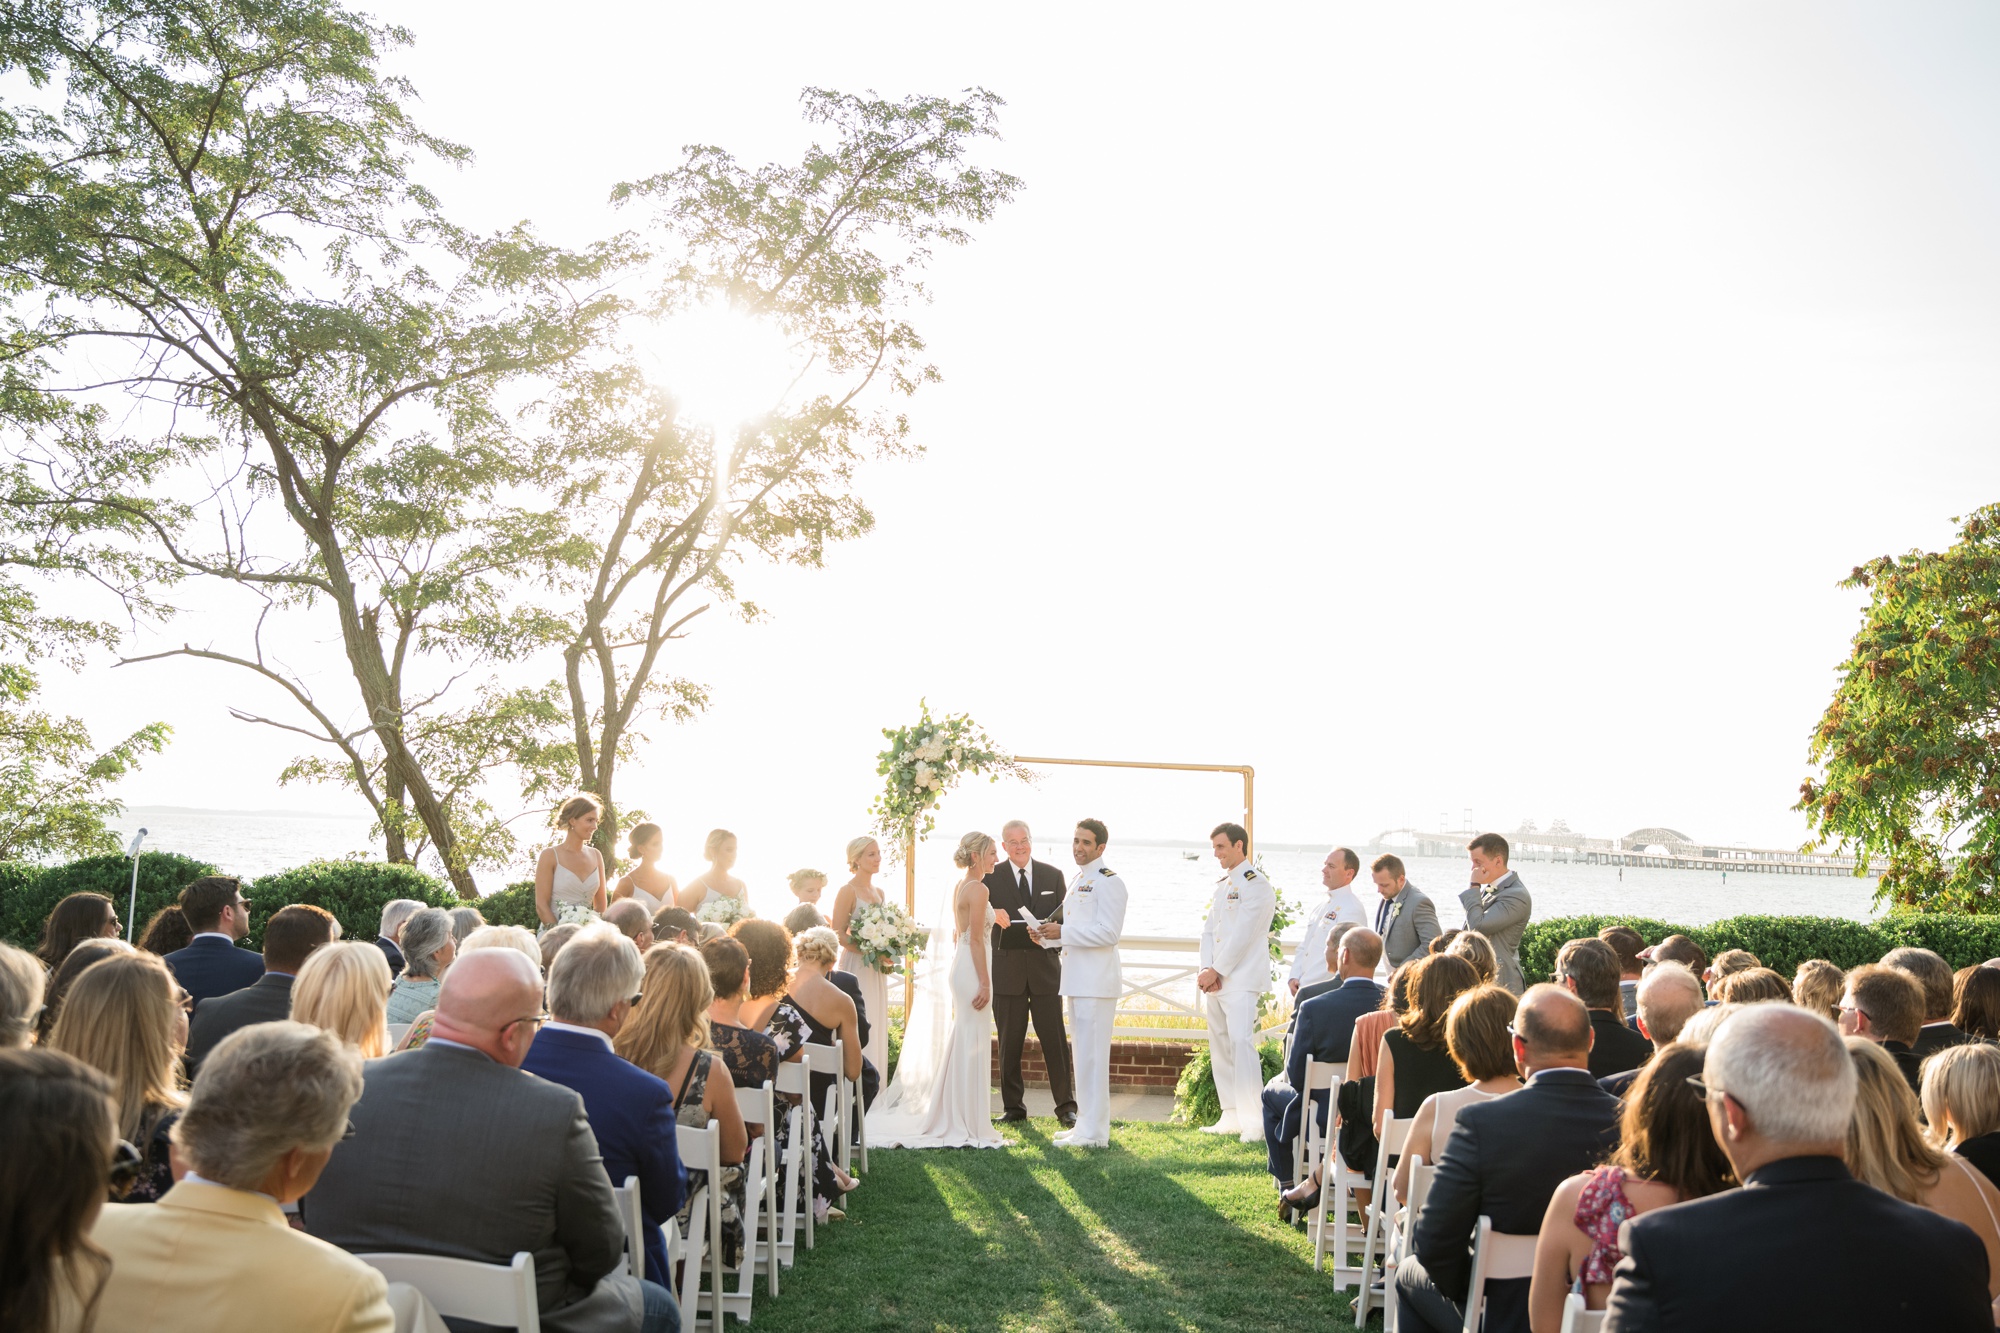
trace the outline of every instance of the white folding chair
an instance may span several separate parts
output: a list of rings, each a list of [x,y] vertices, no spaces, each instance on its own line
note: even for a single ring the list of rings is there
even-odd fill
[[[1385,1256],[1395,1207],[1388,1185],[1393,1169],[1391,1160],[1401,1152],[1414,1117],[1402,1120],[1390,1115],[1385,1118],[1378,1135],[1379,1145],[1370,1199],[1366,1212],[1366,1225],[1359,1272],[1359,1289],[1354,1308],[1356,1328],[1364,1324],[1374,1303],[1374,1266],[1379,1244]],[[1384,1301],[1389,1302],[1385,1278]]]
[[[1398,1333],[1400,1306],[1388,1293],[1385,1281],[1392,1281],[1394,1268],[1403,1256],[1413,1253],[1414,1235],[1418,1219],[1435,1177],[1436,1167],[1426,1163],[1420,1154],[1410,1156],[1410,1169],[1407,1202],[1398,1215],[1398,1231],[1393,1256],[1385,1265],[1384,1333]]]
[[[760,1126],[763,1132],[753,1141],[751,1155],[757,1170],[751,1174],[750,1185],[758,1194],[761,1202],[757,1215],[762,1226],[752,1226],[746,1217],[746,1238],[752,1263],[761,1258],[768,1271],[768,1293],[775,1298],[779,1293],[779,1262],[777,1242],[776,1212],[779,1172],[775,1139],[777,1120],[774,1084],[768,1080],[757,1088],[737,1088],[736,1093],[740,1112],[747,1126]]]
[[[1607,1315],[1607,1311],[1589,1311],[1581,1294],[1573,1292],[1566,1297],[1561,1333],[1601,1333]]]
[[[709,1271],[711,1290],[722,1291],[721,1245],[720,1130],[718,1121],[710,1120],[705,1129],[677,1126],[678,1149],[685,1169],[707,1173],[690,1206],[688,1228],[677,1248],[682,1270],[675,1293],[685,1331],[694,1329],[699,1321],[701,1280],[704,1267]],[[664,1225],[676,1232],[680,1229],[676,1220],[670,1220]]]
[[[868,1169],[868,1150],[865,1131],[866,1102],[861,1077],[853,1080],[844,1080],[845,1096],[844,1125],[851,1129],[851,1140],[844,1147],[843,1168],[853,1174],[865,1174]]]
[[[711,1279],[706,1290],[698,1292],[696,1315],[708,1314],[713,1329],[720,1330],[727,1315],[745,1323],[751,1321],[759,1254],[757,1240],[769,1187],[769,1174],[764,1163],[770,1146],[766,1135],[751,1140],[743,1166],[746,1184],[742,1218],[744,1244],[734,1267],[725,1264],[720,1243],[712,1244],[710,1262],[705,1266]],[[768,1124],[772,1103],[772,1085],[768,1082],[759,1089],[734,1089],[747,1122],[751,1115],[761,1116]],[[776,1292],[774,1266],[771,1291]]]
[[[1465,1308],[1464,1333],[1478,1333],[1485,1303],[1485,1284],[1490,1281],[1530,1278],[1533,1272],[1537,1235],[1502,1233],[1494,1230],[1490,1217],[1481,1215],[1477,1223]]]
[[[391,1023],[386,1025],[388,1037],[388,1049],[393,1052],[399,1047],[413,1025],[409,1023]]]
[[[1300,1127],[1293,1144],[1293,1183],[1307,1179],[1317,1162],[1313,1154],[1316,1146],[1322,1152],[1330,1134],[1318,1124],[1318,1118],[1312,1111],[1311,1095],[1318,1090],[1327,1093],[1326,1121],[1329,1129],[1333,1118],[1333,1104],[1340,1082],[1345,1079],[1346,1062],[1322,1062],[1308,1055],[1305,1065],[1304,1075],[1305,1088],[1301,1090],[1303,1105]]]
[[[813,1172],[811,1137],[814,1122],[808,1065],[802,1060],[780,1064],[775,1088],[778,1093],[795,1095],[799,1101],[786,1110],[792,1118],[791,1141],[794,1152],[786,1165],[779,1204],[779,1218],[782,1223],[781,1256],[792,1256],[796,1235],[802,1224],[805,1248],[812,1249],[815,1244],[812,1198]],[[792,1259],[785,1257],[783,1261],[789,1268]]]
[[[625,1224],[627,1241],[626,1272],[642,1279],[646,1276],[643,1211],[638,1178],[634,1176],[627,1176],[622,1185],[615,1186],[613,1191],[619,1213]]]
[[[510,1264],[500,1265],[447,1257],[404,1253],[362,1253],[354,1256],[383,1274],[387,1281],[405,1283],[421,1292],[440,1314],[531,1333],[540,1333],[537,1287],[533,1255],[525,1250],[514,1255]]]

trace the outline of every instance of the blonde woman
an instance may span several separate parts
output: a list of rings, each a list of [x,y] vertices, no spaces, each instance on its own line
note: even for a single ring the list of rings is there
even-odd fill
[[[1936,1148],[1918,1123],[1918,1100],[1892,1057],[1881,1046],[1865,1038],[1849,1036],[1845,1040],[1860,1079],[1847,1140],[1846,1163],[1857,1179],[1889,1194],[1966,1225],[1979,1236],[1986,1249],[1989,1263],[1989,1297],[2000,1297],[2000,1192],[1969,1160]]]
[[[542,967],[542,950],[535,933],[524,927],[509,925],[485,925],[468,935],[459,949],[460,955],[488,948],[512,948],[528,957],[540,971]]]
[[[856,910],[863,905],[881,905],[885,893],[873,883],[882,866],[882,853],[876,839],[864,836],[851,840],[846,846],[846,860],[852,876],[836,893],[827,923],[843,944],[836,962],[837,969],[856,977],[870,1025],[869,1041],[862,1052],[878,1071],[887,1069],[887,1034],[889,1023],[886,973],[868,962],[859,951],[850,927]]]
[[[169,1142],[172,1125],[187,1101],[181,1088],[181,1057],[186,1045],[192,1000],[158,956],[138,951],[114,954],[84,969],[71,987],[47,1044],[104,1072],[114,1084],[119,1137],[137,1146],[145,1160],[124,1202],[154,1202],[174,1184]]]
[[[659,869],[658,862],[664,850],[663,829],[656,823],[642,822],[631,829],[628,835],[627,856],[638,863],[619,880],[612,893],[613,901],[630,898],[644,906],[649,917],[676,901],[677,884],[673,876]]]
[[[1497,956],[1488,937],[1479,931],[1465,930],[1457,932],[1443,952],[1463,959],[1472,965],[1481,985],[1496,982],[1498,969]]]
[[[602,817],[602,804],[596,796],[585,793],[570,798],[558,810],[556,823],[563,836],[559,844],[544,849],[538,859],[535,882],[535,907],[544,931],[564,920],[584,919],[593,914],[601,914],[606,904],[605,870],[601,854],[590,842]]]
[[[1845,972],[1826,960],[1809,959],[1799,965],[1792,983],[1793,1003],[1834,1021],[1838,1019],[1838,1010],[1845,988]]]
[[[1933,1143],[1974,1164],[1992,1183],[2000,1183],[2000,1047],[1981,1041],[1950,1047],[1928,1058],[1923,1067],[1921,1101]]]
[[[674,901],[676,905],[698,916],[703,907],[725,898],[733,898],[741,904],[747,904],[747,889],[743,882],[729,874],[738,857],[738,839],[734,833],[720,828],[711,830],[704,842],[704,858],[710,863],[708,869],[675,891]]]
[[[745,1194],[743,1163],[749,1141],[729,1073],[711,1050],[707,1013],[715,997],[707,963],[699,952],[681,945],[657,945],[647,951],[640,999],[613,1041],[618,1055],[667,1082],[676,1091],[675,1106],[678,1124],[704,1129],[711,1120],[718,1122],[721,1138],[722,1247],[725,1267],[737,1265],[746,1238],[742,1219]],[[690,1170],[690,1197],[701,1173]],[[686,1205],[679,1219],[684,1233],[689,1219]]]
[[[808,1044],[831,1046],[837,1041],[842,1043],[844,1077],[858,1080],[862,1067],[857,1011],[852,999],[827,979],[837,958],[838,940],[827,926],[806,930],[793,942],[795,965],[786,993],[771,1016],[766,1029],[784,1059],[792,1059]],[[855,1188],[857,1182],[833,1161],[819,1123],[815,1122],[813,1143],[815,1207],[822,1218],[836,1212],[841,1196]],[[824,1106],[833,1083],[831,1075],[813,1075],[810,1090],[816,1106]]]
[[[377,1059],[390,1051],[386,1023],[386,1001],[392,981],[385,955],[371,941],[335,942],[315,949],[301,968],[294,983],[291,1000],[291,1019],[328,1031],[359,1051],[364,1059]]]

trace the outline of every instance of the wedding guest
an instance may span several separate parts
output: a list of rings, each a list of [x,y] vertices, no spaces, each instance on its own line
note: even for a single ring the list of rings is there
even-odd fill
[[[801,905],[817,905],[829,882],[829,878],[825,873],[814,869],[805,868],[793,871],[788,877],[788,887]]]
[[[1623,1256],[1617,1240],[1623,1220],[1730,1188],[1730,1164],[1710,1132],[1706,1107],[1689,1080],[1702,1074],[1704,1051],[1670,1044],[1640,1071],[1624,1103],[1617,1150],[1609,1163],[1572,1176],[1556,1188],[1540,1226],[1529,1296],[1529,1319],[1533,1333],[1560,1333],[1565,1297],[1579,1283],[1588,1309],[1605,1309],[1617,1264]]]
[[[1917,981],[1923,992],[1925,1005],[1923,1023],[1916,1038],[1911,1044],[1913,1054],[1920,1061],[1940,1050],[1963,1043],[1972,1038],[1953,1024],[1952,1015],[1955,1009],[1954,980],[1950,966],[1942,957],[1930,950],[1911,947],[1899,947],[1888,952],[1881,960],[1882,965],[1901,971]]]
[[[1987,1294],[1988,1261],[1976,1233],[1857,1181],[1842,1162],[1856,1099],[1857,1067],[1832,1022],[1795,1006],[1765,1004],[1734,1011],[1706,1049],[1701,1088],[1712,1133],[1744,1186],[1633,1217],[1621,1233],[1626,1256],[1615,1275],[1604,1327],[1609,1332],[1711,1333],[1723,1329],[1917,1329],[1954,1333],[1988,1333],[1994,1324]],[[1866,1255],[1865,1262],[1829,1262],[1829,1256]]]
[[[721,1181],[715,1182],[722,1202],[721,1248],[725,1267],[736,1267],[744,1247],[745,1168],[748,1134],[726,1069],[718,1070],[719,1059],[711,1049],[707,1012],[714,999],[709,966],[700,953],[680,945],[657,945],[645,955],[641,999],[614,1040],[614,1049],[626,1060],[666,1082],[674,1090],[677,1124],[699,1129],[715,1120],[720,1132]],[[705,1182],[704,1171],[688,1171],[690,1193]],[[684,1205],[679,1223],[685,1233],[688,1205]]]
[[[1466,928],[1484,934],[1491,943],[1499,961],[1498,983],[1518,995],[1525,987],[1518,956],[1519,945],[1532,913],[1531,896],[1517,874],[1508,865],[1510,849],[1505,837],[1491,832],[1478,835],[1467,845],[1471,864],[1470,885],[1459,897],[1466,914]]]
[[[1722,977],[1710,988],[1712,996],[1719,1001],[1738,1005],[1773,1002],[1791,1003],[1794,999],[1792,989],[1782,976],[1772,968],[1756,967],[1733,972]]]
[[[1463,959],[1472,965],[1480,984],[1498,983],[1499,960],[1491,943],[1484,934],[1476,930],[1458,931],[1442,952]]]
[[[1410,1004],[1408,985],[1415,963],[1405,963],[1393,971],[1385,988],[1385,995],[1380,1009],[1357,1018],[1350,1048],[1348,1078],[1352,1080],[1373,1077],[1378,1067],[1382,1040],[1387,1031],[1397,1026]]]
[[[1984,966],[1971,969],[1960,989],[1953,1015],[1953,1025],[1970,1036],[1992,1041],[2000,1039],[2000,969]]]
[[[639,863],[620,878],[612,892],[612,902],[628,900],[638,903],[651,918],[664,907],[674,905],[677,886],[675,878],[659,869],[658,864],[664,848],[663,830],[657,823],[643,822],[634,826],[628,834],[627,857]]]
[[[0,1327],[12,1333],[86,1333],[95,1323],[112,1260],[88,1236],[106,1199],[130,1181],[137,1157],[117,1136],[112,1118],[112,1088],[101,1072],[63,1053],[38,1049],[0,1049],[0,1166]]]
[[[1716,1031],[1733,1015],[1741,1011],[1740,1006],[1723,1002],[1710,1002],[1685,1023],[1678,1038],[1680,1044],[1694,1046],[1706,1046],[1711,1040]]]
[[[747,905],[747,890],[744,882],[728,874],[738,858],[738,841],[736,835],[726,829],[713,829],[704,841],[704,856],[710,867],[676,891],[674,904],[698,916],[702,909],[725,898],[732,898],[742,905]]]
[[[189,1174],[154,1206],[110,1203],[96,1221],[91,1237],[113,1259],[99,1314],[106,1329],[143,1328],[160,1333],[262,1333],[273,1326],[272,1279],[281,1277],[283,1326],[340,1333],[388,1333],[395,1326],[383,1276],[364,1262],[288,1224],[282,1209],[310,1192],[348,1127],[348,1114],[362,1090],[362,1058],[330,1034],[302,1023],[280,1021],[238,1031],[217,1046],[195,1082],[172,1138]]]
[[[751,918],[736,922],[726,933],[740,942],[748,953],[751,965],[749,992],[742,1011],[744,1024],[758,1030],[765,1029],[783,996],[791,975],[793,958],[792,939],[779,923]]]
[[[646,1274],[649,1280],[669,1289],[672,1283],[661,1226],[677,1216],[686,1200],[686,1181],[678,1151],[673,1091],[664,1081],[616,1055],[614,1043],[642,993],[644,966],[634,941],[602,922],[582,929],[559,956],[546,984],[551,1020],[537,1034],[521,1068],[579,1093],[609,1176],[614,1183],[637,1177],[645,1220]]]
[[[794,941],[795,968],[785,993],[766,1026],[782,1057],[789,1060],[807,1044],[830,1046],[840,1042],[843,1078],[859,1079],[862,1068],[862,1048],[853,1001],[826,979],[838,955],[838,939],[829,928],[812,929]],[[815,1206],[823,1217],[838,1206],[842,1196],[855,1188],[855,1181],[833,1160],[821,1122],[815,1119],[812,1145]],[[832,1075],[813,1074],[808,1083],[815,1107],[824,1107],[834,1083]]]
[[[606,909],[602,919],[613,926],[622,934],[633,942],[636,949],[642,953],[656,942],[652,929],[650,916],[641,904],[629,899],[612,903]]]
[[[1915,1204],[1970,1227],[1980,1238],[1986,1250],[1989,1298],[2000,1298],[2000,1190],[1968,1159],[1934,1147],[1919,1122],[1919,1104],[1894,1060],[1875,1042],[1851,1035],[1846,1042],[1858,1074],[1857,1092],[1844,1158],[1856,1178],[1907,1203]]]
[[[1461,1109],[1439,1162],[1427,1201],[1416,1221],[1412,1249],[1393,1274],[1401,1329],[1457,1330],[1463,1325],[1470,1266],[1469,1239],[1483,1215],[1503,1234],[1536,1233],[1552,1196],[1563,1180],[1602,1161],[1617,1144],[1620,1102],[1602,1091],[1585,1067],[1592,1039],[1592,1017],[1573,993],[1547,984],[1530,987],[1518,1003],[1512,1037],[1513,1055],[1527,1083],[1519,1091]],[[1528,1328],[1528,1279],[1487,1281],[1485,1326],[1489,1333],[1520,1333]]]
[[[313,951],[339,938],[340,926],[332,914],[317,906],[294,904],[273,913],[265,928],[262,956],[266,971],[257,983],[201,1005],[191,1020],[185,1062],[190,1080],[198,1075],[201,1063],[224,1038],[245,1027],[289,1018],[296,975]]]
[[[1446,952],[1453,941],[1464,932],[1463,928],[1447,928],[1438,936],[1430,940],[1424,951],[1429,954],[1441,954]]]
[[[1763,966],[1761,960],[1747,950],[1729,949],[1715,956],[1704,974],[1704,979],[1712,989],[1713,983],[1733,973]]]
[[[1653,965],[1641,980],[1638,992],[1638,1031],[1650,1041],[1656,1052],[1680,1040],[1686,1027],[1706,1007],[1700,982],[1683,965],[1667,962]],[[1623,1099],[1643,1066],[1599,1079],[1600,1086],[1607,1092]]]
[[[1588,1008],[1593,1037],[1588,1053],[1588,1068],[1593,1078],[1600,1079],[1638,1068],[1651,1058],[1654,1046],[1642,1035],[1625,1024],[1619,990],[1619,963],[1611,948],[1599,939],[1593,937],[1569,940],[1558,953],[1556,963],[1557,984],[1575,994]]]
[[[656,912],[651,920],[656,943],[676,943],[697,946],[702,942],[701,924],[689,913],[679,907],[667,906]]]
[[[561,950],[581,927],[579,923],[567,922],[547,929],[542,935],[539,944],[540,959],[540,970],[546,975]]]
[[[36,1035],[36,1021],[42,1009],[48,978],[36,957],[11,945],[0,941],[0,1050],[28,1047]]]
[[[602,818],[602,804],[596,796],[586,793],[569,798],[556,812],[555,825],[562,835],[561,842],[543,849],[537,861],[534,890],[536,914],[544,930],[592,914],[601,915],[607,903],[604,860],[591,840]]]
[[[1950,1047],[1925,1062],[1920,1099],[1932,1143],[1971,1162],[1993,1183],[2000,1183],[2000,1048],[1982,1040]]]
[[[141,931],[138,945],[140,949],[163,957],[187,946],[192,940],[193,932],[179,906],[176,902],[156,910]]]
[[[1412,1159],[1417,1156],[1434,1165],[1448,1146],[1461,1110],[1519,1090],[1521,1086],[1508,1033],[1519,999],[1498,984],[1482,983],[1455,999],[1446,1017],[1446,1046],[1466,1086],[1427,1096],[1414,1117],[1393,1180],[1393,1190],[1399,1202],[1407,1202]]]
[[[1408,985],[1410,1007],[1384,1036],[1375,1074],[1374,1124],[1378,1136],[1386,1118],[1412,1119],[1424,1100],[1433,1094],[1463,1087],[1466,1083],[1446,1045],[1446,1021],[1452,1001],[1478,984],[1476,971],[1465,960],[1449,955],[1431,955],[1415,963]]]
[[[390,1047],[386,1025],[386,1000],[392,984],[386,958],[371,942],[333,942],[313,951],[301,965],[292,986],[290,1018],[326,1030],[370,1060],[386,1055]]]
[[[1302,991],[1317,984],[1331,982],[1335,988],[1343,983],[1335,977],[1330,936],[1339,925],[1358,926],[1367,924],[1368,914],[1352,884],[1360,869],[1359,857],[1347,847],[1333,847],[1321,865],[1321,881],[1326,890],[1326,899],[1305,911],[1306,932],[1295,952],[1287,984],[1295,1003],[1303,1003]]]
[[[1286,1024],[1287,1033],[1295,1030],[1299,1010],[1310,1000],[1343,987],[1344,979],[1339,974],[1338,958],[1340,948],[1346,934],[1357,928],[1352,922],[1338,922],[1331,928],[1326,937],[1324,965],[1327,971],[1321,979],[1301,988],[1293,997],[1293,1007]]]
[[[485,925],[469,934],[459,946],[457,952],[459,956],[485,948],[511,948],[521,953],[540,970],[542,966],[542,944],[531,930],[519,925]]]
[[[40,1013],[37,1019],[37,1042],[46,1045],[60,1013],[64,999],[76,979],[86,968],[106,958],[135,951],[132,946],[120,939],[102,938],[82,941],[71,950],[63,962],[49,978]]]
[[[403,924],[414,913],[423,909],[426,905],[418,900],[406,899],[392,899],[383,907],[376,945],[382,951],[391,971],[392,978],[401,976],[405,963],[399,942]]]
[[[132,950],[103,959],[83,971],[70,988],[50,1037],[49,1047],[75,1057],[105,1073],[113,1084],[118,1136],[139,1149],[144,1165],[126,1198],[133,1202],[154,1202],[173,1185],[168,1135],[186,1100],[180,1089],[181,1057],[187,1041],[190,1002],[161,958]]]
[[[254,984],[264,973],[260,955],[236,946],[249,931],[249,906],[242,894],[240,880],[229,876],[204,876],[183,888],[178,903],[193,933],[189,946],[165,956],[165,962],[197,1005],[210,997],[226,994]]]
[[[451,919],[454,944],[461,949],[466,938],[474,931],[487,925],[483,915],[477,908],[467,906],[449,909],[449,915]]]
[[[1921,986],[1905,972],[1878,964],[1867,964],[1849,970],[1839,1010],[1839,1026],[1844,1035],[1858,1036],[1883,1046],[1902,1072],[1913,1093],[1920,1087],[1921,1062],[1912,1049],[1921,1028],[1925,1001]]]
[[[350,1116],[354,1134],[337,1145],[304,1212],[308,1231],[353,1253],[394,1252],[444,1254],[504,1266],[520,1250],[535,1253],[541,1327],[551,1333],[581,1333],[608,1328],[675,1329],[672,1299],[665,1290],[620,1272],[626,1249],[624,1226],[580,1096],[567,1087],[519,1072],[537,1030],[545,1021],[542,978],[534,966],[511,948],[472,951],[448,972],[438,997],[433,1036],[422,1049],[365,1065],[363,1091]]]
[[[1666,937],[1658,944],[1642,951],[1641,956],[1650,963],[1667,962],[1677,962],[1688,968],[1696,977],[1705,979],[1709,965],[1708,954],[1689,937],[1683,934],[1673,934]]]
[[[809,903],[801,903],[795,907],[782,919],[782,923],[787,932],[796,938],[807,930],[827,924],[817,907]]]
[[[1630,1023],[1637,1015],[1637,984],[1645,973],[1646,961],[1642,955],[1645,945],[1643,937],[1630,926],[1620,924],[1606,927],[1599,931],[1598,937],[1612,949],[1619,962],[1621,999],[1626,1020]]]
[[[446,911],[435,908],[426,908],[414,914],[404,923],[400,943],[406,962],[404,973],[396,979],[387,1003],[387,1020],[396,1024],[411,1023],[427,1010],[435,1006],[443,980],[456,955],[451,918]]]
[[[1799,965],[1792,984],[1794,1004],[1837,1022],[1840,1001],[1845,991],[1845,972],[1826,960],[1810,959]]]
[[[117,938],[121,928],[115,906],[106,895],[89,892],[69,894],[59,901],[45,920],[40,941],[35,953],[49,972],[53,973],[77,944],[86,939]]]
[[[1408,882],[1404,863],[1397,856],[1384,854],[1371,863],[1371,878],[1380,900],[1375,910],[1374,929],[1385,941],[1385,954],[1392,968],[1401,966],[1406,960],[1424,955],[1430,941],[1440,933],[1435,907],[1430,898]]]
[[[781,1057],[775,1042],[761,1030],[749,1027],[741,1021],[741,1011],[748,994],[750,967],[749,953],[737,939],[725,937],[701,944],[699,953],[709,971],[712,999],[708,1010],[709,1048],[721,1057],[736,1087],[756,1088],[776,1078]]]
[[[1307,1059],[1342,1065],[1349,1060],[1356,1020],[1380,1007],[1384,991],[1372,978],[1380,959],[1381,941],[1372,931],[1342,922],[1332,978],[1337,988],[1306,999],[1294,1013],[1294,1030],[1285,1069],[1266,1084],[1261,1101],[1268,1164],[1282,1191],[1293,1188],[1294,1145],[1305,1117],[1301,1097]],[[1325,1124],[1328,1095],[1322,1091],[1312,1097],[1316,1121]]]
[[[882,855],[877,841],[865,835],[851,840],[844,850],[851,877],[836,893],[827,922],[844,943],[837,968],[856,977],[860,985],[863,1008],[877,1023],[867,1042],[864,1057],[879,1070],[887,1068],[887,1042],[888,1012],[886,974],[866,959],[852,933],[853,914],[862,906],[878,906],[886,900],[883,890],[874,884],[874,877],[881,869]]]

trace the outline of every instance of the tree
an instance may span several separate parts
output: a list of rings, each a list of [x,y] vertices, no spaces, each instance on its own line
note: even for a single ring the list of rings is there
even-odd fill
[[[1870,600],[1835,694],[1812,739],[1809,756],[1821,771],[1803,783],[1798,808],[1808,814],[1818,846],[1832,842],[1857,853],[1864,869],[1880,862],[1879,901],[1936,911],[2000,912],[1995,870],[2000,869],[2000,504],[1963,518],[1958,541],[1944,551],[1881,557],[1855,569],[1843,586],[1868,590]]]
[[[378,71],[382,56],[410,38],[325,0],[14,0],[0,29],[0,70],[27,78],[36,95],[0,104],[0,281],[9,300],[0,359],[29,409],[10,416],[33,485],[15,488],[16,511],[52,534],[95,532],[143,572],[134,611],[171,611],[174,585],[191,579],[228,585],[252,599],[256,628],[237,646],[189,645],[167,652],[229,664],[277,688],[297,721],[238,714],[302,733],[332,753],[294,769],[307,777],[337,766],[377,811],[392,860],[410,859],[412,833],[429,844],[463,896],[475,893],[471,867],[507,841],[469,787],[441,780],[418,720],[450,687],[418,664],[449,652],[468,673],[481,649],[452,628],[498,607],[523,564],[546,549],[548,516],[507,500],[523,479],[517,452],[503,445],[501,394],[589,348],[624,308],[606,289],[633,256],[615,239],[578,254],[545,245],[523,226],[485,237],[452,224],[412,173],[416,159],[461,164],[468,151],[422,131],[407,114],[412,89]],[[265,645],[265,625],[286,622],[341,644],[352,701],[328,702]],[[65,405],[49,417],[34,394]]]

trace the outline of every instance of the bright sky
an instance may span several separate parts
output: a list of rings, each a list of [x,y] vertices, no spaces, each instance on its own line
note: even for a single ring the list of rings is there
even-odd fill
[[[602,203],[613,183],[668,168],[685,142],[719,143],[748,161],[794,158],[806,140],[795,99],[805,84],[897,95],[985,85],[1009,99],[991,162],[1024,177],[1026,190],[969,248],[942,256],[920,324],[947,379],[911,404],[928,457],[865,475],[880,527],[817,572],[751,570],[744,586],[771,614],[764,624],[703,623],[673,666],[713,687],[714,707],[691,727],[662,727],[622,793],[664,819],[686,868],[711,823],[744,833],[746,865],[836,864],[840,842],[865,826],[880,728],[932,707],[970,712],[1019,753],[1255,764],[1260,833],[1278,841],[1363,840],[1387,826],[1555,818],[1599,836],[1659,822],[1707,839],[1788,845],[1804,831],[1790,807],[1860,601],[1835,583],[1865,557],[1949,541],[1952,517],[1999,496],[2000,11],[1973,3],[1149,7],[1015,6],[962,19],[936,6],[377,3],[420,39],[398,62],[419,84],[429,127],[474,146],[477,166],[439,184],[459,217],[493,227],[524,217],[576,243],[622,224]],[[178,739],[124,789],[128,800],[225,807],[339,807],[340,795],[273,787],[291,741],[228,719],[227,702],[277,706],[223,668],[170,663],[51,681],[54,703],[83,711],[104,734],[163,716]],[[1228,779],[1065,779],[1036,798],[1044,825],[1095,812],[1133,836],[1201,836],[1241,804]],[[945,812],[941,835],[1008,806],[990,792]],[[227,622],[196,617],[166,637],[226,640]],[[324,691],[340,691],[337,650],[328,644]]]

